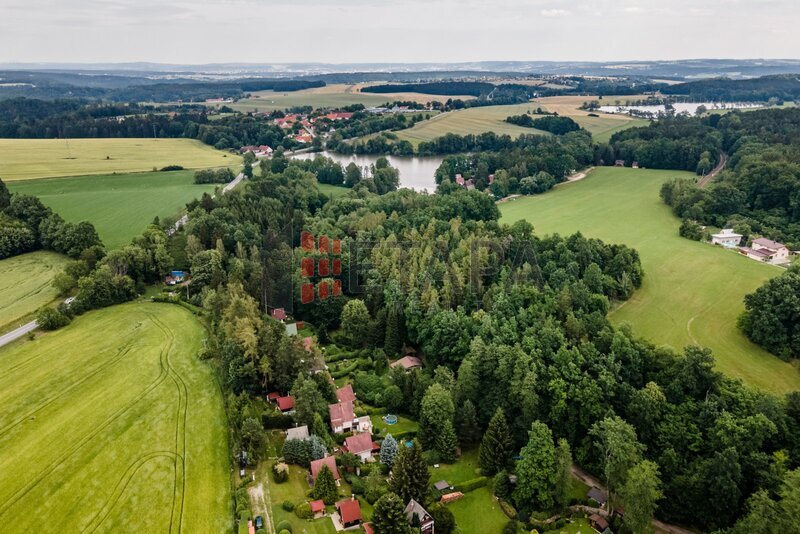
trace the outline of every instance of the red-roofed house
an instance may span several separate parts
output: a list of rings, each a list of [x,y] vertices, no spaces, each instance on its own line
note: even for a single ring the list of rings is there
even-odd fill
[[[287,315],[284,308],[276,308],[272,310],[271,314],[274,319],[281,321],[285,320],[287,317]]]
[[[339,402],[354,402],[356,399],[356,397],[351,384],[344,385],[344,387],[337,389],[336,394]]]
[[[334,456],[326,456],[328,457],[312,461],[310,465],[311,477],[314,482],[323,466],[327,466],[333,474],[334,478],[338,483],[340,476],[336,464],[336,460]]]
[[[346,438],[345,443],[343,448],[348,452],[359,456],[363,462],[368,462],[372,460],[372,451],[379,447],[373,442],[371,434],[367,433],[360,433]]]
[[[325,506],[324,501],[320,500],[310,501],[309,503],[312,514],[315,519],[323,517],[325,513]]]
[[[415,356],[408,355],[390,364],[391,367],[399,366],[408,371],[412,369],[418,368],[422,368],[422,361]]]
[[[290,411],[294,409],[294,398],[291,396],[284,396],[286,397],[281,397],[277,399],[277,405],[281,412],[286,412]]]
[[[365,523],[361,526],[364,528],[365,534],[374,534],[374,531],[371,523]]]
[[[280,393],[276,392],[269,392],[267,396],[268,401],[272,402],[276,402],[278,398],[282,397],[281,396]]]
[[[789,263],[790,250],[784,244],[765,238],[759,238],[753,240],[751,248],[745,247],[740,248],[741,252],[752,259],[773,264]]]
[[[465,180],[460,173],[455,175],[455,180],[458,185],[460,185],[464,186],[465,184]]]
[[[331,121],[342,120],[346,120],[352,118],[353,113],[347,112],[331,112],[323,117]]]
[[[342,402],[329,405],[329,412],[331,427],[334,433],[343,433],[352,430],[355,419],[355,416],[352,402]]]
[[[312,337],[307,337],[303,339],[303,341],[304,347],[307,352],[311,352],[313,348],[314,341]]]
[[[360,505],[359,501],[354,498],[336,502],[336,508],[339,512],[340,520],[344,528],[346,528],[360,524],[362,520]]]

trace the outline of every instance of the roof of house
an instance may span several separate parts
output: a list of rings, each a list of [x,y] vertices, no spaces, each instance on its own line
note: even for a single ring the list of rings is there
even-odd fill
[[[447,481],[443,480],[440,480],[434,484],[435,489],[441,491],[450,487],[450,485]]]
[[[343,523],[350,523],[362,520],[360,505],[359,501],[354,498],[340,501],[336,503],[336,507],[339,511]]]
[[[422,361],[418,358],[414,356],[406,356],[390,364],[391,368],[392,367],[400,366],[407,370],[410,369],[422,367]]]
[[[354,402],[356,398],[351,384],[348,384],[343,387],[336,390],[336,395],[339,402]]]
[[[590,522],[596,524],[599,528],[604,529],[608,528],[608,523],[606,519],[602,516],[598,514],[594,514],[589,517]]]
[[[286,319],[287,315],[284,308],[274,308],[271,313],[272,317],[278,320],[282,320]]]
[[[317,480],[316,479],[319,473],[323,466],[327,466],[332,471],[335,480],[338,480],[340,477],[334,456],[327,456],[327,457],[320,459],[312,461],[310,465],[311,474],[313,480]]]
[[[302,426],[288,429],[286,432],[286,441],[293,440],[304,440],[310,437],[308,428],[307,424]]]
[[[367,433],[360,433],[346,438],[345,445],[348,451],[354,454],[358,454],[364,452],[370,452],[373,448],[373,443],[371,434]]]
[[[342,402],[329,405],[329,414],[331,422],[335,427],[337,423],[341,423],[351,421],[355,418],[352,402]]]
[[[374,534],[374,531],[372,527],[371,523],[366,523],[362,525],[366,534]]]
[[[717,238],[739,238],[743,237],[743,235],[736,233],[731,229],[722,229],[719,233],[713,234],[712,233],[712,237]]]
[[[757,256],[761,258],[766,258],[772,256],[775,252],[771,250],[757,250],[752,248],[746,247],[741,247],[740,250],[747,254],[751,254]]]
[[[433,518],[415,499],[411,499],[405,508],[404,512],[410,521],[415,513],[421,522],[425,522]]]
[[[280,393],[276,392],[269,392],[267,396],[268,400],[272,401],[276,400],[281,397]]]
[[[785,245],[781,243],[765,238],[760,238],[753,240],[753,245],[755,245],[766,248],[771,249],[776,251],[782,248],[785,248]]]
[[[309,502],[310,507],[312,512],[314,513],[321,512],[325,510],[325,505],[323,500],[315,500]]]
[[[303,339],[304,349],[309,352],[312,350],[314,341],[312,337],[307,337]]]
[[[277,399],[277,405],[281,411],[288,411],[294,408],[294,398],[291,396],[284,396],[286,397],[281,397]]]
[[[605,503],[607,500],[607,493],[599,488],[593,487],[587,492],[587,497],[596,501],[601,504]]]

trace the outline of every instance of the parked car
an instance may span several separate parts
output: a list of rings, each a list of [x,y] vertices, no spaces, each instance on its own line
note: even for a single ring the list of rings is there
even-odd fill
[[[255,521],[255,525],[256,529],[262,529],[264,528],[264,524],[262,516],[256,516]]]

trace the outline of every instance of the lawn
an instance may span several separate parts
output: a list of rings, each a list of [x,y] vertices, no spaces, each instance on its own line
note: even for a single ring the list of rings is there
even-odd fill
[[[334,199],[346,195],[351,189],[347,187],[328,184],[324,184],[318,183],[319,190],[324,194]]]
[[[390,433],[396,436],[409,432],[418,432],[419,426],[417,422],[411,419],[397,415],[397,423],[390,425],[383,421],[383,415],[372,415],[371,419],[373,426],[373,432],[382,436],[386,436],[386,433]]]
[[[502,511],[499,505],[493,496],[489,487],[482,487],[465,494],[464,498],[447,505],[456,518],[456,522],[462,534],[500,533],[509,519]]]
[[[11,330],[27,322],[30,318],[31,314],[41,307],[53,301],[56,297],[56,291],[51,287],[52,278],[61,271],[68,260],[65,256],[46,251],[39,251],[0,260],[0,333]]]
[[[478,446],[472,449],[463,451],[461,456],[455,464],[440,464],[440,468],[435,468],[431,467],[431,484],[435,483],[441,480],[445,480],[452,485],[456,485],[481,476],[478,460]]]
[[[660,185],[666,180],[678,176],[692,176],[682,172],[603,167],[595,170],[584,180],[560,186],[547,194],[519,199],[501,205],[502,222],[509,223],[525,218],[533,224],[538,234],[560,233],[566,235],[579,231],[607,242],[625,243],[639,250],[645,274],[644,283],[631,299],[612,311],[611,318],[614,323],[630,323],[636,333],[657,343],[669,345],[679,350],[690,343],[712,348],[719,370],[753,385],[779,394],[800,388],[800,375],[796,368],[761,349],[746,339],[736,328],[736,321],[743,309],[743,297],[760,286],[768,279],[781,273],[781,269],[759,263],[718,247],[681,238],[678,234],[679,221],[659,198]]]
[[[149,171],[169,165],[180,165],[186,168],[202,168],[239,165],[241,157],[217,150],[196,140],[184,139],[153,139],[127,138],[120,139],[0,139],[0,176],[5,181],[37,178]]]
[[[9,183],[9,189],[14,193],[34,195],[68,221],[75,222],[86,220],[94,224],[107,249],[118,248],[130,242],[131,238],[141,233],[155,217],[175,216],[190,201],[214,190],[215,185],[197,185],[193,183],[193,171],[174,171],[170,172],[151,172],[128,174],[70,177],[50,179],[29,180]]]
[[[596,534],[596,531],[589,524],[588,519],[579,518],[571,520],[572,521],[560,529],[550,530],[545,532],[555,534]]]
[[[227,427],[221,393],[211,368],[197,358],[205,331],[190,313],[179,306],[138,302],[86,313],[64,329],[0,350],[0,484],[0,524],[15,532],[40,531],[44,522],[57,523],[59,532],[222,532],[230,529],[230,468],[228,456]]]

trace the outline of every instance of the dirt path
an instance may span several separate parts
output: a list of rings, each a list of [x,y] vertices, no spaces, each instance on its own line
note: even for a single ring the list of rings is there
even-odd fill
[[[607,491],[600,481],[585,471],[575,464],[572,464],[571,471],[573,476],[585,484],[594,487]],[[657,534],[694,534],[693,532],[684,528],[666,523],[656,519],[652,519],[652,524]],[[604,516],[608,515],[608,511],[601,509],[596,509],[584,506],[578,505],[579,508],[588,513],[598,513]]]
[[[269,508],[269,499],[265,495],[264,487],[260,482],[258,485],[250,487],[248,491],[255,516],[261,515],[264,519],[266,529],[269,534],[275,534],[275,530]]]
[[[720,160],[716,167],[698,181],[698,187],[704,188],[719,172],[723,170],[727,162],[728,156],[726,153],[722,152],[720,154]]]
[[[557,187],[564,184],[579,181],[587,177],[587,176],[595,167],[590,167],[586,169],[586,170],[574,173],[567,177],[565,181],[557,184],[553,187]],[[517,198],[525,196],[521,194],[513,194],[506,197],[500,199],[496,201],[496,204],[499,204],[514,200]]]

